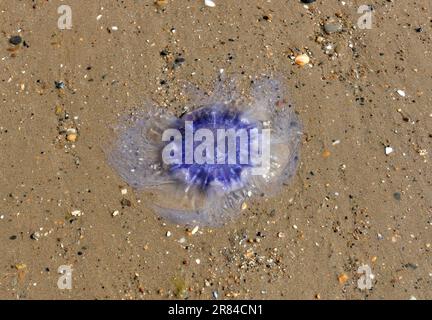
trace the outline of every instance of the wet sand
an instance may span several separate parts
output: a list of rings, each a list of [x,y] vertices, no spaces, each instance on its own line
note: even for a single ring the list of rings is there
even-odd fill
[[[63,1],[2,1],[0,5],[0,146],[2,153],[0,160],[0,299],[432,299],[432,199],[431,148],[432,134],[431,1],[372,1],[372,29],[359,29],[358,1],[317,1],[307,6],[299,1],[215,1],[215,8],[205,6],[203,1],[168,0],[160,7],[151,1],[67,1],[72,10],[72,29],[59,30],[57,8]],[[135,108],[145,108],[149,100],[179,115],[188,101],[182,93],[182,82],[191,82],[203,90],[212,91],[219,70],[246,83],[263,75],[283,78],[303,126],[300,166],[294,179],[274,198],[252,200],[238,219],[221,228],[185,228],[159,219],[149,207],[149,198],[126,185],[107,162],[104,148],[116,139],[113,128],[121,116]],[[59,266],[72,265],[72,289],[58,289]],[[360,290],[358,268],[365,264],[373,273],[371,289]],[[294,60],[299,54],[307,54],[311,62],[301,68]]]

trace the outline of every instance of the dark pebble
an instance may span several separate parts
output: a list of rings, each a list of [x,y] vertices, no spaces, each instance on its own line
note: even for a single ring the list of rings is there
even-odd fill
[[[421,27],[419,27],[414,30],[419,33],[423,31],[423,28]]]
[[[317,0],[301,0],[302,3],[309,4],[314,2]]]
[[[63,89],[65,86],[64,82],[61,81],[57,82],[59,81],[55,81],[55,87],[58,89]]]
[[[21,36],[13,36],[9,38],[9,43],[13,44],[14,45],[19,45],[22,41],[22,40]]]
[[[405,268],[414,270],[418,268],[418,266],[416,264],[412,263],[408,263],[404,265]]]
[[[399,192],[395,192],[393,195],[393,197],[397,200],[401,200],[401,194]]]
[[[185,58],[181,57],[177,57],[174,62],[174,63],[176,66],[180,66],[182,64],[186,61]]]
[[[8,238],[11,240],[16,240],[17,238],[17,236],[15,235],[13,235]]]
[[[122,203],[120,204],[124,207],[128,206],[126,207],[129,207],[131,206],[131,201],[127,199],[123,198],[120,203]]]
[[[161,51],[160,54],[161,56],[165,56],[169,55],[169,51],[165,49]]]

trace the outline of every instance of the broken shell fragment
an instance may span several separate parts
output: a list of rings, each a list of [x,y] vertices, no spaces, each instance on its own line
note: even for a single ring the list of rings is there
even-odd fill
[[[308,55],[306,54],[302,54],[297,56],[296,55],[295,62],[296,64],[300,66],[303,66],[309,63],[310,61],[310,59]]]

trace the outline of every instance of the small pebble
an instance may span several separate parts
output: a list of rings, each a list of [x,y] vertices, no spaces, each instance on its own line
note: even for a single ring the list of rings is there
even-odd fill
[[[405,91],[398,89],[397,92],[401,97],[405,97],[406,95]]]
[[[344,284],[349,278],[345,273],[343,273],[338,276],[338,280],[340,284]]]
[[[77,138],[77,134],[75,133],[68,133],[66,137],[69,142],[75,142]]]
[[[394,150],[392,147],[388,146],[386,147],[385,148],[385,154],[387,155],[391,154]]]
[[[9,38],[9,43],[13,45],[19,45],[22,41],[22,37],[17,35],[15,36],[13,36]]]
[[[330,34],[340,32],[342,31],[342,26],[341,24],[337,22],[333,23],[334,22],[324,23],[324,29],[327,34]]]
[[[61,89],[65,88],[65,85],[63,81],[55,81],[55,85],[56,89]]]
[[[79,210],[73,210],[71,213],[72,216],[77,217],[81,216],[82,214],[83,213]]]
[[[211,0],[205,0],[204,2],[206,6],[210,7],[214,7],[217,5]]]
[[[192,230],[191,233],[192,235],[196,234],[199,229],[199,226],[195,226]]]
[[[310,4],[316,1],[317,0],[301,0],[301,2],[306,4]]]
[[[33,233],[30,235],[30,238],[33,240],[37,240],[35,241],[39,240],[40,236],[41,236],[39,232],[37,231]]]
[[[123,198],[120,202],[123,207],[131,207],[131,201],[127,199]]]
[[[310,59],[308,55],[306,54],[302,54],[297,56],[296,55],[295,62],[296,64],[300,66],[303,66],[309,63],[310,61]]]

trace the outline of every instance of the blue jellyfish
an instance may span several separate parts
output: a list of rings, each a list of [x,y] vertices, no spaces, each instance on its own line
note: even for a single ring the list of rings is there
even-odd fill
[[[273,196],[295,175],[299,159],[299,150],[302,131],[300,122],[283,89],[282,82],[269,79],[254,80],[249,94],[238,94],[233,80],[227,81],[220,80],[212,95],[206,95],[198,90],[187,90],[194,93],[189,112],[177,117],[164,109],[151,105],[122,118],[116,129],[118,133],[118,140],[107,150],[108,162],[125,182],[138,191],[146,191],[153,210],[160,216],[174,223],[185,225],[219,226],[231,220],[242,211],[248,198],[255,196]]]

